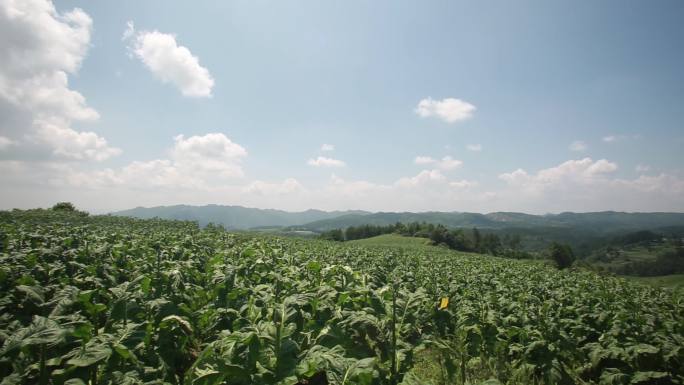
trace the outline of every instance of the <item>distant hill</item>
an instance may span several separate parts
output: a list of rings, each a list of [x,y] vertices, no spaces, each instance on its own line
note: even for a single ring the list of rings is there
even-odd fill
[[[650,230],[684,226],[684,213],[629,213],[608,211],[602,212],[535,215],[511,212],[497,212],[486,214],[458,212],[385,212],[371,213],[363,211],[334,211],[308,210],[300,212],[289,212],[280,210],[249,208],[238,206],[209,205],[203,206],[176,205],[145,208],[141,207],[112,213],[114,215],[142,218],[153,218],[176,219],[197,221],[202,226],[211,223],[221,224],[227,228],[234,229],[278,228],[278,227],[317,232],[362,225],[386,225],[398,222],[404,223],[417,221],[443,225],[452,228],[476,228],[493,230],[510,229],[519,229],[535,233],[540,231],[545,234],[560,232],[571,228],[577,236],[597,235],[644,230]]]
[[[145,219],[157,217],[164,219],[173,219],[197,221],[201,227],[209,223],[220,224],[229,229],[246,229],[262,227],[291,227],[326,219],[347,215],[362,215],[368,213],[361,211],[335,211],[329,212],[318,210],[308,210],[300,212],[289,212],[280,210],[249,208],[237,206],[207,205],[203,206],[175,205],[173,206],[162,206],[146,208],[142,207],[110,213],[117,216],[127,216]]]
[[[352,226],[367,225],[365,224],[383,226],[400,222],[404,223],[413,222],[424,222],[436,224],[441,224],[450,227],[478,227],[487,228],[496,227],[496,223],[482,214],[468,213],[432,212],[419,213],[403,212],[404,213],[384,212],[369,214],[352,214],[320,220],[306,224],[300,227],[307,230],[314,231],[324,231]]]
[[[395,213],[352,214],[324,219],[298,226],[301,229],[320,232],[340,228],[363,225],[387,225],[399,222],[424,222],[442,225],[453,228],[465,227],[469,228],[476,227],[483,229],[507,229],[514,228],[533,229],[537,228],[580,229],[584,232],[591,232],[605,234],[616,232],[623,232],[684,226],[684,213],[629,213],[609,211],[605,212],[581,213],[567,213],[540,215],[506,212],[498,212],[486,214],[453,212]]]

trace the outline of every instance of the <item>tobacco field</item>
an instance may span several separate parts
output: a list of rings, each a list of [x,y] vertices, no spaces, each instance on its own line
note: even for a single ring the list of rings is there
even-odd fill
[[[183,384],[188,385],[241,384],[548,384],[684,384],[684,298],[681,292],[649,287],[580,269],[559,271],[550,265],[442,250],[420,251],[383,247],[362,247],[322,241],[282,238],[228,232],[211,226],[201,229],[193,222],[134,219],[34,210],[0,213],[0,384]],[[435,370],[431,378],[423,377],[416,362],[427,359]]]

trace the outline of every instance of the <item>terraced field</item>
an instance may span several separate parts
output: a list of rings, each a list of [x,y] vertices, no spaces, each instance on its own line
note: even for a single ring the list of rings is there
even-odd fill
[[[227,233],[218,229],[199,229],[194,223],[105,217],[89,217],[50,211],[0,212],[0,374],[3,384],[336,384],[463,384],[467,383],[550,384],[684,384],[684,300],[680,291],[655,288],[582,270],[560,271],[545,265],[474,255],[465,255],[438,248],[410,248],[337,244],[326,242]]]

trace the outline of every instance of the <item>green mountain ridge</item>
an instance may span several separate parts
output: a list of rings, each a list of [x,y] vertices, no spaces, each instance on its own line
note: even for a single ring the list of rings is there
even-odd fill
[[[250,208],[241,206],[208,205],[202,206],[180,205],[173,206],[141,207],[110,213],[116,216],[126,216],[144,219],[155,218],[197,221],[201,227],[211,223],[220,224],[227,228],[242,230],[261,227],[285,227],[302,225],[311,222],[341,216],[347,214],[355,214],[360,215],[366,213],[362,211],[335,211],[329,212],[312,209],[300,212],[288,212],[283,210]]]
[[[539,228],[579,229],[586,231],[604,234],[615,232],[623,232],[670,227],[684,226],[684,213],[630,213],[606,211],[607,212],[569,213],[538,215],[508,212],[499,212],[484,214],[475,213],[437,212],[415,213],[379,213],[360,215],[353,214],[340,217],[321,220],[305,224],[300,228],[312,231],[325,231],[352,226],[369,225],[387,225],[399,222],[424,222],[443,225],[452,228],[475,227],[494,230],[512,228],[532,229]]]
[[[684,213],[653,212],[649,213],[631,213],[610,211],[578,213],[568,212],[540,215],[512,212],[495,212],[486,214],[462,212],[379,212],[373,213],[359,210],[337,211],[308,210],[299,212],[291,212],[273,209],[262,209],[237,206],[207,205],[202,206],[177,205],[173,206],[142,207],[111,213],[117,216],[129,216],[143,219],[157,217],[165,219],[176,219],[196,221],[202,226],[211,223],[220,224],[231,229],[245,230],[255,228],[280,227],[319,232],[352,226],[369,225],[387,225],[399,222],[424,222],[442,225],[453,228],[478,228],[495,230],[515,228],[526,229],[552,228],[559,229],[571,229],[584,233],[607,234],[611,233],[684,226]]]

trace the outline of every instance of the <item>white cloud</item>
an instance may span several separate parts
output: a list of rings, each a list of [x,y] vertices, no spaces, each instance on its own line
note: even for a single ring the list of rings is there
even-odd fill
[[[639,164],[635,167],[635,171],[638,173],[642,173],[650,171],[651,167],[647,165]]]
[[[0,136],[0,150],[3,150],[15,145],[15,142],[12,140],[6,137],[2,136]]]
[[[569,145],[569,149],[572,151],[579,152],[585,151],[588,147],[586,143],[578,140],[573,142]]]
[[[607,143],[611,143],[624,140],[631,140],[629,139],[637,140],[641,138],[641,134],[623,134],[619,135],[613,135],[603,136],[602,141]]]
[[[129,20],[126,24],[126,29],[125,29],[121,39],[123,41],[125,41],[131,38],[135,35],[135,27],[133,21]]]
[[[108,169],[94,172],[69,172],[69,179],[71,183],[93,188],[112,186],[117,186],[133,189],[165,188],[174,189],[191,189],[203,191],[219,188],[230,184],[233,180],[244,176],[241,164],[243,158],[247,156],[247,151],[241,146],[233,142],[222,133],[210,133],[202,136],[192,136],[187,138],[183,135],[179,135],[174,138],[174,145],[169,151],[169,159],[156,159],[148,161],[135,161],[117,170]]]
[[[51,2],[46,0],[0,1],[0,36],[8,38],[0,38],[0,115],[0,127],[16,138],[30,138],[29,142],[19,139],[12,140],[19,150],[15,155],[27,159],[43,151],[71,159],[91,159],[100,160],[119,153],[118,149],[109,147],[104,139],[91,132],[79,132],[70,127],[73,121],[96,121],[99,117],[98,112],[88,106],[83,95],[69,88],[68,75],[78,72],[89,48],[92,28],[92,19],[79,8],[59,14]],[[52,138],[45,135],[50,130],[58,136]],[[35,148],[36,139],[46,148]]]
[[[360,180],[345,180],[334,175],[331,177],[330,184],[319,190],[312,190],[307,198],[308,207],[312,207],[313,202],[322,202],[315,207],[331,208],[355,208],[376,211],[398,211],[453,210],[457,208],[461,209],[478,210],[481,203],[491,199],[478,192],[478,182],[465,180],[458,180],[450,182],[440,170],[423,170],[414,176],[401,178],[390,184],[381,184]]]
[[[41,142],[51,147],[54,154],[59,157],[76,160],[89,160],[102,161],[120,154],[121,150],[117,148],[110,147],[105,139],[92,132],[78,132],[70,128],[58,120],[51,121],[39,121],[35,122],[36,128],[36,133],[29,137],[35,141]]]
[[[449,183],[449,186],[459,189],[469,189],[475,187],[476,187],[480,184],[478,182],[466,180],[456,180],[458,181],[453,181]]]
[[[616,210],[635,211],[651,210],[656,211],[665,211],[674,210],[683,203],[681,197],[684,192],[684,179],[671,175],[663,174],[654,177],[641,175],[639,178],[631,180],[616,178],[612,175],[618,168],[617,164],[604,159],[594,161],[588,158],[577,160],[569,160],[557,166],[540,170],[532,175],[521,169],[502,174],[498,177],[507,183],[507,188],[499,192],[499,196],[510,206],[530,212],[588,211]]]
[[[52,3],[46,0],[25,0],[23,1],[3,1],[0,5],[0,21],[0,36],[6,36],[0,42],[0,48],[4,53],[2,63],[2,76],[11,74],[13,78],[29,79],[36,74],[51,74],[56,71],[77,72],[84,58],[88,48],[92,26],[92,19],[79,8],[59,14]]]
[[[332,209],[362,209],[374,211],[518,211],[536,213],[568,211],[677,211],[684,203],[684,177],[669,174],[623,179],[614,176],[617,165],[607,160],[592,160],[588,158],[569,161],[530,173],[521,169],[502,174],[501,180],[506,182],[501,187],[487,186],[472,180],[450,180],[440,169],[428,169],[386,184],[365,180],[346,180],[334,175],[323,186],[313,187],[291,177],[281,181],[244,180],[240,178],[224,178],[209,172],[197,172],[183,163],[186,157],[172,158],[176,148],[174,144],[169,158],[133,163],[118,169],[107,168],[91,171],[79,170],[76,163],[0,161],[0,173],[5,183],[0,191],[0,208],[48,206],[59,200],[69,200],[84,208],[95,208],[101,210],[165,204],[237,204],[254,207],[300,210],[311,208]]]
[[[414,159],[414,163],[420,165],[426,165],[431,164],[442,170],[452,170],[460,167],[463,163],[462,161],[454,159],[450,156],[446,156],[439,160],[433,158],[428,156],[418,156]]]
[[[448,123],[453,123],[471,118],[476,108],[474,105],[459,99],[452,98],[448,98],[441,100],[434,100],[431,98],[426,98],[419,102],[415,110],[418,115],[422,117],[437,117]]]
[[[171,154],[175,164],[180,167],[189,172],[199,172],[226,178],[239,177],[243,176],[243,172],[240,164],[242,158],[247,156],[247,151],[241,146],[233,142],[222,133],[210,133],[203,136],[193,136],[186,139],[183,135],[179,135],[174,138],[175,144]]]
[[[307,162],[308,165],[316,167],[343,167],[346,165],[343,161],[336,159],[320,156],[319,157],[310,159]]]
[[[562,183],[588,183],[607,174],[617,170],[617,165],[604,159],[594,161],[590,158],[585,158],[580,160],[569,160],[555,167],[544,169],[539,171],[535,174],[529,174],[524,170],[518,169],[510,173],[504,173],[498,176],[500,179],[514,185],[523,186],[535,191],[555,186]]]
[[[331,144],[323,144],[320,150],[324,152],[334,151],[335,150],[335,146]]]
[[[443,170],[452,170],[460,167],[463,163],[462,161],[454,159],[450,156],[444,156],[441,161],[437,162],[437,166]]]
[[[31,113],[38,119],[45,119],[57,116],[66,120],[87,121],[96,121],[100,115],[93,109],[87,106],[84,96],[76,91],[69,89],[67,75],[63,70],[41,73],[36,73],[27,78],[3,78],[0,74],[0,96],[12,104],[19,110]]]
[[[480,152],[482,149],[482,145],[480,144],[469,144],[466,146],[467,150],[475,152]]]
[[[151,72],[164,83],[171,83],[179,89],[184,96],[193,97],[211,97],[214,80],[208,70],[199,64],[199,59],[191,53],[187,47],[178,44],[174,35],[153,31],[135,31],[133,23],[129,21],[123,35],[123,40],[131,40],[130,50],[136,57],[140,59]]]
[[[331,175],[329,188],[333,189],[329,193],[335,192],[344,196],[356,196],[383,191],[387,191],[389,187],[374,183],[360,180],[354,181],[347,181],[333,174]]]
[[[431,157],[427,156],[418,156],[414,159],[414,163],[420,165],[431,164],[436,162],[436,160]]]
[[[397,186],[408,187],[413,187],[421,185],[428,183],[437,182],[442,182],[446,180],[446,177],[438,170],[424,170],[415,176],[411,177],[406,177],[399,179],[396,183]]]
[[[662,173],[660,175],[652,176],[640,175],[637,179],[629,180],[618,179],[610,182],[617,193],[621,190],[629,193],[633,191],[650,194],[651,198],[658,195],[665,195],[665,200],[670,196],[677,196],[681,197],[684,193],[684,179],[673,175]]]

